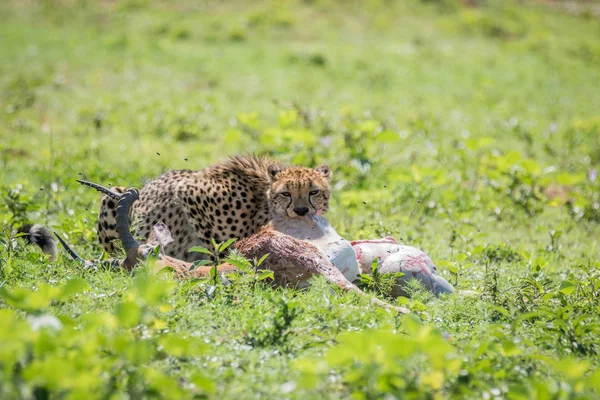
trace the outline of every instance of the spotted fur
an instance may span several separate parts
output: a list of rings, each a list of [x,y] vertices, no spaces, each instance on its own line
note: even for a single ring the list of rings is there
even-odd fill
[[[170,171],[151,181],[141,189],[139,200],[133,205],[132,216],[135,234],[146,241],[153,226],[159,222],[164,222],[169,229],[174,241],[165,247],[165,253],[173,257],[188,261],[198,259],[202,254],[187,252],[191,247],[199,245],[212,248],[211,239],[221,242],[231,238],[246,238],[256,233],[271,220],[271,212],[280,212],[281,192],[285,189],[293,193],[295,204],[306,205],[311,213],[323,213],[327,211],[329,195],[328,179],[324,179],[324,169],[330,174],[328,166],[321,166],[316,169],[294,166],[285,166],[262,157],[252,156],[238,156],[199,171],[183,170]],[[108,253],[114,254],[118,240],[116,225],[116,201],[105,196],[102,201],[98,222],[98,234],[100,243]],[[322,192],[317,196],[308,194],[318,186]],[[122,193],[123,189],[118,187],[112,190]]]

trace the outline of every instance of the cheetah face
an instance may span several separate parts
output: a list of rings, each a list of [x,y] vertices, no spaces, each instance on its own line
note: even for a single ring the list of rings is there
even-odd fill
[[[271,183],[269,194],[269,205],[272,217],[282,217],[299,218],[325,214],[328,209],[330,194],[330,183],[331,171],[328,166],[322,165],[314,169],[303,167],[284,167],[276,164],[268,167],[268,173]]]

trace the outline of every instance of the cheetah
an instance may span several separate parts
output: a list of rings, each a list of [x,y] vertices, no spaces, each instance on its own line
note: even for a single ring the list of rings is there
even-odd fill
[[[135,235],[147,240],[153,227],[159,222],[163,222],[169,229],[174,240],[164,250],[166,255],[187,261],[193,261],[202,258],[202,254],[187,251],[194,246],[212,247],[211,240],[219,242],[234,238],[243,239],[256,233],[270,221],[273,215],[285,215],[294,219],[324,214],[329,208],[331,169],[326,165],[321,165],[314,169],[300,166],[289,166],[258,156],[237,156],[199,171],[185,170],[176,170],[165,173],[147,184],[140,191],[139,200],[133,204],[131,215]],[[119,238],[116,221],[117,200],[104,195],[98,218],[98,237],[101,245],[110,255],[116,252],[115,242]],[[117,193],[123,192],[123,188],[112,188]]]

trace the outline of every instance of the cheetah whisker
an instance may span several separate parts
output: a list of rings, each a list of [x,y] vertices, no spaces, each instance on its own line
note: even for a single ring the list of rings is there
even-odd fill
[[[91,182],[83,180],[77,179],[76,181],[81,184],[85,186],[91,187],[104,194],[116,200],[118,200],[121,198],[122,194],[113,191],[101,185]]]

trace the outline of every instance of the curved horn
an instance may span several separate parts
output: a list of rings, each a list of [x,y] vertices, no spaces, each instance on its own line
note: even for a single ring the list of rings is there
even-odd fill
[[[59,235],[55,232],[53,232],[55,236],[56,236],[58,240],[64,248],[75,261],[85,262],[85,260],[78,255]]]
[[[129,216],[129,211],[132,205],[139,197],[139,191],[133,187],[125,191],[120,197],[117,207],[116,212],[117,229],[119,237],[126,252],[133,248],[139,247],[140,245],[134,238],[130,231]]]
[[[76,181],[85,186],[87,186],[91,187],[104,194],[116,200],[118,200],[121,198],[122,194],[113,191],[101,185],[91,182],[83,180],[77,179]]]

